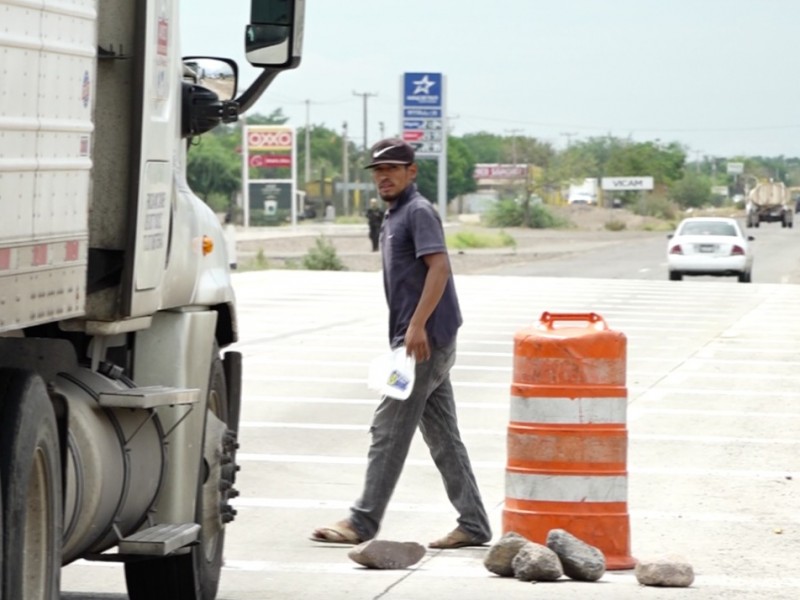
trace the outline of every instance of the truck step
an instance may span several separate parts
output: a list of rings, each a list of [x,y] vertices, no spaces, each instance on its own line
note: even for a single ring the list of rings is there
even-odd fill
[[[201,525],[194,523],[183,523],[181,524],[165,524],[153,526],[135,533],[121,540],[118,545],[120,554],[159,556],[166,556],[183,547],[198,540]]]
[[[126,389],[113,392],[102,392],[99,396],[99,406],[138,409],[148,409],[163,406],[196,404],[200,398],[200,389],[186,389],[161,386],[151,386]]]

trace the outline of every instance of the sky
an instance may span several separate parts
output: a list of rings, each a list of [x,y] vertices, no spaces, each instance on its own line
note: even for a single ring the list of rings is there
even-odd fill
[[[452,135],[481,132],[539,138],[560,150],[577,141],[608,135],[640,141],[677,142],[686,147],[690,161],[703,157],[800,156],[800,34],[800,0],[307,0],[302,63],[297,69],[280,74],[253,109],[266,115],[279,107],[295,127],[324,125],[341,133],[346,122],[350,139],[360,147],[366,134],[368,144],[401,131],[401,76],[407,72],[444,74],[446,82],[446,115]],[[240,66],[240,93],[259,73],[244,58],[244,26],[249,20],[249,0],[182,0],[181,52],[234,58]]]

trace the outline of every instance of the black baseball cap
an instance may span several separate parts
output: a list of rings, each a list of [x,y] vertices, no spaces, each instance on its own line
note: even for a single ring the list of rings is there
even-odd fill
[[[381,164],[398,164],[409,165],[415,162],[415,153],[413,148],[403,140],[398,138],[389,138],[376,142],[370,149],[370,156],[372,160],[365,168],[369,169]]]

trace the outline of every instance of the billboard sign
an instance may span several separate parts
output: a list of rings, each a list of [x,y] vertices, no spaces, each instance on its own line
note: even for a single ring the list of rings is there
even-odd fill
[[[286,126],[250,125],[243,128],[243,162],[244,226],[274,224],[289,219],[292,224],[296,224],[297,210],[295,199],[296,181],[296,133],[294,128]]]
[[[413,147],[417,155],[439,157],[445,152],[444,142],[445,132],[444,121],[445,117],[444,76],[440,73],[413,72],[404,74],[401,78],[401,110],[400,121],[403,140]]]
[[[293,128],[281,126],[249,126],[247,136],[247,146],[250,151],[287,151],[292,149],[294,141],[294,132]]]
[[[638,177],[602,177],[602,190],[609,190],[626,191],[637,190],[652,190],[654,187],[654,181],[652,176],[642,176]]]
[[[726,165],[727,174],[736,174],[734,175],[742,174],[744,170],[744,162],[728,162]]]
[[[525,179],[527,175],[527,164],[496,164],[476,164],[473,174],[474,179],[494,179],[498,180],[517,179]]]

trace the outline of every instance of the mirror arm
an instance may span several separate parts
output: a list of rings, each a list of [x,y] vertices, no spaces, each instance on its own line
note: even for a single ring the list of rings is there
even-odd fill
[[[235,101],[238,106],[238,110],[240,115],[248,111],[282,70],[271,68],[263,68],[262,72],[250,86]]]
[[[214,92],[199,85],[182,82],[182,138],[197,136],[214,128],[221,123],[234,123],[238,120],[239,108],[235,101],[221,101]]]

